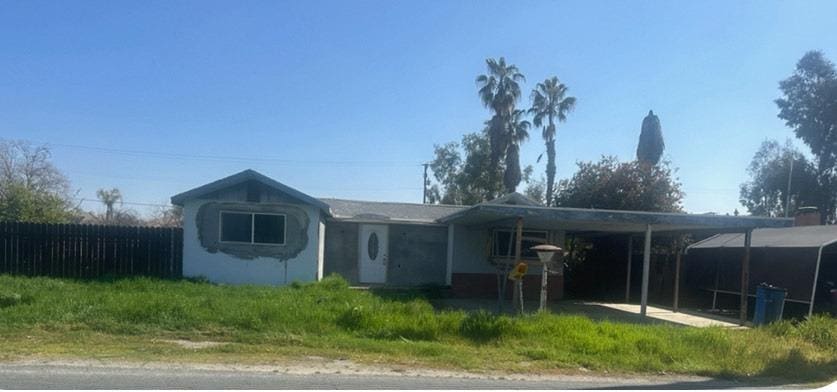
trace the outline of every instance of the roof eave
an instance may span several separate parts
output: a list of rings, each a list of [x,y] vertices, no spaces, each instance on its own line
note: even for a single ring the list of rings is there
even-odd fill
[[[174,205],[183,206],[186,201],[192,199],[199,199],[204,195],[223,189],[227,187],[234,186],[246,181],[253,180],[258,181],[273,188],[289,195],[305,203],[316,207],[330,217],[332,214],[329,206],[320,200],[281,183],[251,169],[248,169],[243,171],[223,178],[178,194],[171,197],[171,203]]]
[[[669,213],[638,211],[608,210],[513,205],[491,204],[485,203],[476,205],[461,211],[443,217],[438,220],[444,223],[452,223],[461,218],[481,210],[493,211],[506,217],[518,216],[523,218],[537,214],[568,215],[579,215],[579,218],[571,218],[563,220],[582,219],[585,215],[593,221],[617,220],[621,219],[631,223],[657,225],[663,224],[693,226],[697,229],[744,229],[764,227],[788,227],[793,219],[757,217],[739,217]],[[563,217],[556,217],[555,220],[562,220]],[[594,215],[607,215],[600,217]]]

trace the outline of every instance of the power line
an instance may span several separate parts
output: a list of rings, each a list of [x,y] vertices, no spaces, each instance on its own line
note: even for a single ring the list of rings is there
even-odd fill
[[[171,204],[157,204],[153,203],[137,202],[121,201],[120,204],[134,205],[138,206],[161,207],[171,207]],[[101,203],[101,201],[97,199],[85,198],[71,198],[75,200],[82,202],[90,202]]]
[[[140,156],[164,159],[185,160],[196,160],[222,162],[237,162],[241,163],[250,162],[278,164],[308,164],[337,165],[376,166],[421,166],[421,163],[409,161],[363,160],[301,160],[272,157],[252,157],[217,155],[174,153],[144,150],[124,149],[74,144],[39,142],[31,141],[29,142],[64,148],[76,149],[96,152],[130,156]]]

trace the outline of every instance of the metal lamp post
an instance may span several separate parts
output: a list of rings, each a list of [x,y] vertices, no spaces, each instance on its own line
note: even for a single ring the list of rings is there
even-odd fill
[[[553,262],[556,255],[563,256],[563,250],[555,245],[545,244],[535,246],[530,249],[536,252],[542,264],[542,274],[539,311],[546,311],[547,297],[548,275],[548,265]]]

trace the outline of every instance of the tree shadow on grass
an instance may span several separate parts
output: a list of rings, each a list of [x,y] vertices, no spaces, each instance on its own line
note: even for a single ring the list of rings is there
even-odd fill
[[[449,289],[443,286],[433,285],[426,285],[407,288],[379,287],[374,287],[369,289],[370,293],[383,299],[401,302],[409,302],[415,300],[425,300],[430,301],[448,298],[450,296]]]
[[[750,377],[743,377],[731,374],[723,374],[716,377],[704,380],[686,381],[678,381],[667,383],[608,387],[603,389],[659,389],[668,390],[691,389],[720,389],[743,388],[773,388],[778,387],[813,388],[820,384],[828,384],[837,381],[837,359],[833,359],[826,362],[819,362],[808,360],[800,351],[795,349],[789,352],[787,356],[781,359],[772,361],[759,373]]]
[[[832,382],[837,380],[837,358],[833,358],[825,362],[812,361],[808,359],[797,349],[792,349],[785,358],[770,362],[756,377],[767,385],[780,385],[789,382],[787,381],[808,383],[827,382]]]

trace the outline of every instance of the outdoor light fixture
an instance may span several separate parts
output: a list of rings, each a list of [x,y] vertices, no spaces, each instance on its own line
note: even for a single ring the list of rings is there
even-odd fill
[[[544,264],[551,263],[556,253],[561,253],[562,249],[556,246],[547,244],[543,244],[529,248],[536,252],[541,262]]]

